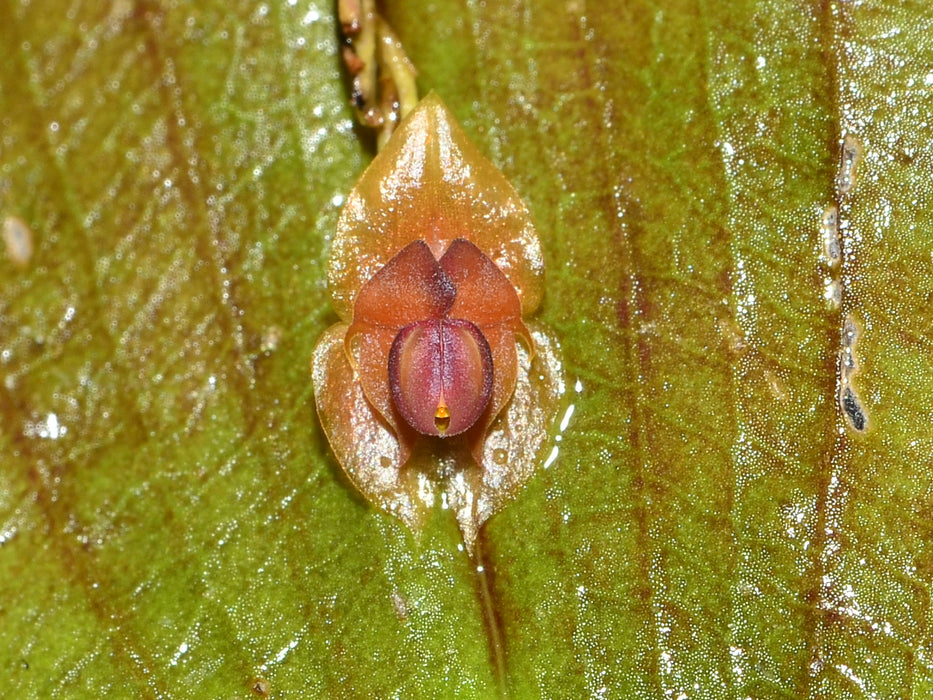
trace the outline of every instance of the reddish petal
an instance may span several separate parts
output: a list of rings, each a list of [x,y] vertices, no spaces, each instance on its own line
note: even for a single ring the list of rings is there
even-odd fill
[[[522,314],[522,307],[514,286],[490,258],[471,242],[463,239],[454,240],[438,262],[456,288],[456,297],[448,315],[454,318],[465,318],[482,327],[491,324],[520,321]]]
[[[449,310],[454,300],[456,291],[452,282],[438,263],[425,243],[419,240],[409,244],[396,255],[363,286],[355,300],[353,319],[354,323],[364,323],[397,329],[414,322],[429,318],[439,318]]]

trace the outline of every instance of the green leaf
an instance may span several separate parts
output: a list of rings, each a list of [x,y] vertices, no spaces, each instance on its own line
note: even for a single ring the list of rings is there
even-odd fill
[[[440,508],[420,538],[362,501],[333,460],[314,413],[308,364],[316,338],[334,321],[323,279],[329,243],[342,200],[372,155],[347,105],[332,3],[38,3],[25,0],[5,7],[0,25],[0,212],[6,234],[30,228],[36,250],[24,265],[4,250],[0,264],[0,677],[17,697],[245,697],[266,690],[274,697],[489,697],[502,685],[515,697],[922,697],[933,691],[930,597],[933,574],[933,335],[931,266],[933,19],[922,0],[801,4],[792,0],[595,3],[400,3],[384,9],[420,71],[421,89],[435,89],[526,199],[541,232],[549,272],[543,319],[562,340],[570,400],[554,459],[484,531],[481,575],[463,551],[451,513]],[[825,260],[821,219],[837,205],[842,260],[836,268]],[[860,155],[851,188],[838,186],[845,136]]]

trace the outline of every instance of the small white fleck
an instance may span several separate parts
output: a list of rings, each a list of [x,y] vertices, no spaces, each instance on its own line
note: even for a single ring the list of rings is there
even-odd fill
[[[834,205],[829,205],[824,209],[821,219],[821,229],[824,260],[829,267],[836,267],[841,263],[842,257],[842,249],[839,234],[839,225],[838,208]]]
[[[575,405],[571,404],[568,407],[560,424],[559,429],[562,433],[566,430],[568,426],[575,409]]]
[[[39,437],[55,440],[67,433],[67,427],[60,424],[56,414],[50,413],[46,418],[44,425],[40,425],[38,432]]]
[[[854,188],[857,180],[857,172],[862,153],[862,146],[858,138],[852,134],[846,134],[843,140],[842,147],[841,165],[837,177],[837,186],[841,194],[847,194]]]
[[[275,657],[275,662],[280,663],[284,660],[288,653],[296,648],[299,642],[298,639],[292,639],[287,646],[282,648]]]
[[[824,285],[824,298],[833,309],[837,309],[841,306],[842,298],[842,289],[840,281],[827,278]]]
[[[2,236],[8,256],[17,266],[24,267],[29,263],[34,251],[34,233],[23,220],[15,216],[8,216],[2,222]]]

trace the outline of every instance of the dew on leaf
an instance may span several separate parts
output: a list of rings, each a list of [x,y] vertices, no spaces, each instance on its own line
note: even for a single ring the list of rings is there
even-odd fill
[[[283,337],[283,332],[282,328],[276,325],[271,325],[264,330],[261,341],[260,349],[263,354],[270,354],[276,350]]]
[[[847,314],[843,322],[841,338],[841,349],[839,355],[838,401],[843,414],[851,427],[860,432],[866,430],[868,423],[868,416],[853,382],[859,371],[859,362],[856,352],[856,346],[861,333],[861,326],[852,314]]]
[[[835,279],[827,278],[824,284],[824,298],[832,310],[838,309],[841,305],[842,297],[842,289],[840,281]]]
[[[567,408],[559,426],[559,432],[563,433],[568,427],[573,414],[575,409],[575,404],[570,404]]]
[[[399,591],[395,590],[391,592],[391,599],[396,615],[400,621],[406,621],[410,613],[408,604],[404,596]]]
[[[4,220],[2,226],[2,234],[7,254],[10,260],[19,267],[24,267],[28,265],[34,252],[34,234],[31,228],[21,219],[15,216],[7,216]]]
[[[843,343],[846,348],[853,348],[860,334],[860,329],[858,324],[852,315],[848,314],[844,320],[843,329]]]
[[[842,259],[842,249],[839,235],[838,214],[838,209],[836,205],[832,204],[825,208],[821,217],[821,232],[824,260],[829,267],[834,268],[840,264]]]
[[[840,168],[837,178],[837,185],[840,193],[844,195],[849,193],[856,185],[858,167],[861,159],[862,151],[862,146],[858,139],[852,134],[848,134],[843,138]]]

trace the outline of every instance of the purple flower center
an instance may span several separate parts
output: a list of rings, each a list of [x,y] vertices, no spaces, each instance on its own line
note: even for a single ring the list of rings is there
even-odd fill
[[[476,422],[489,403],[493,389],[493,362],[489,343],[478,327],[469,321],[461,319],[436,318],[415,322],[402,328],[393,342],[389,356],[389,379],[393,401],[400,414],[409,425],[422,434],[448,437],[464,432]]]

